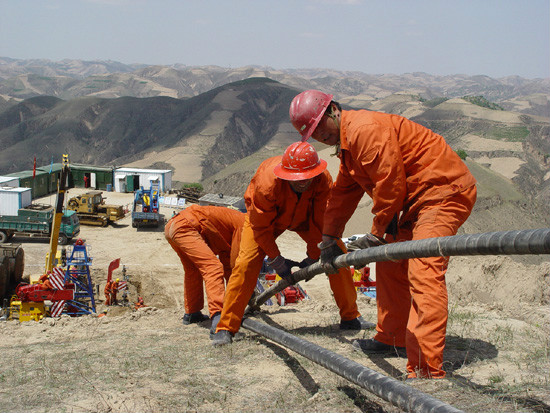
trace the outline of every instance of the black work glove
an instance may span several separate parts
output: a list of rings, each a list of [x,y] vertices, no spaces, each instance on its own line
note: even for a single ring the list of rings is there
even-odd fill
[[[318,260],[313,259],[309,257],[307,257],[299,263],[298,262],[298,266],[300,269],[308,267],[313,264],[317,262]]]
[[[321,254],[320,258],[322,266],[326,274],[329,275],[337,273],[338,269],[334,267],[332,263],[335,258],[345,253],[338,244],[336,239],[332,239],[328,241],[323,241],[317,245],[321,249]]]
[[[289,277],[292,273],[290,268],[299,266],[298,262],[292,260],[286,259],[281,255],[275,257],[272,261],[268,261],[267,264],[274,269],[279,276],[283,279]]]
[[[347,246],[348,251],[353,251],[382,245],[387,243],[385,240],[379,237],[369,233],[349,243]]]
[[[398,214],[395,214],[393,218],[386,228],[385,233],[386,234],[392,235],[394,240],[397,238],[398,230]]]

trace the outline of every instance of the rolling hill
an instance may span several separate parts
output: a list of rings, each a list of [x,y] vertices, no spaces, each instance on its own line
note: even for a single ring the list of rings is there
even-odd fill
[[[170,153],[182,152],[201,165],[201,174],[191,177],[194,182],[204,179],[240,159],[257,151],[276,136],[281,123],[288,123],[288,104],[297,91],[268,79],[262,78],[233,83],[185,100],[165,97],[145,98],[126,97],[114,99],[86,97],[66,101],[53,97],[43,96],[31,98],[10,107],[0,114],[0,146],[4,148],[0,163],[0,174],[28,169],[29,160],[36,156],[38,164],[46,164],[51,157],[63,153],[70,153],[72,161],[94,164],[129,164],[133,161],[145,158],[147,153],[167,153],[168,158],[157,155],[153,163],[170,161]],[[288,136],[277,146],[284,147],[293,140]],[[176,178],[186,172],[176,169]]]
[[[166,66],[126,65],[118,62],[67,60],[56,62],[44,60],[23,60],[0,57],[0,97],[7,101],[15,101],[41,95],[51,95],[67,100],[85,96],[116,98],[125,96],[140,97],[167,96],[177,98],[186,98],[196,96],[226,84],[254,77],[266,77],[300,90],[315,88],[334,94],[337,99],[352,106],[368,108],[379,99],[403,92],[428,100],[440,97],[447,98],[482,95],[508,110],[535,115],[550,117],[550,79],[527,79],[515,76],[496,79],[485,76],[472,76],[460,75],[436,76],[425,73],[389,74],[371,74],[323,69],[274,69],[269,67],[249,66],[237,68],[224,68],[216,66],[202,66],[196,67],[177,64]]]
[[[103,92],[62,99],[56,96],[39,95],[22,100],[11,97],[0,106],[0,145],[3,149],[0,159],[0,175],[30,168],[35,155],[39,164],[48,164],[52,156],[69,153],[73,162],[173,169],[175,182],[201,182],[206,191],[241,196],[260,161],[281,152],[298,137],[288,118],[288,107],[293,96],[305,87],[338,87],[338,97],[354,91],[340,100],[345,108],[364,108],[403,115],[442,134],[453,148],[467,155],[478,175],[496,172],[506,183],[504,192],[521,194],[510,199],[486,190],[480,205],[510,204],[548,222],[550,199],[550,120],[540,115],[484,107],[471,99],[436,97],[434,91],[441,91],[441,79],[421,74],[399,81],[393,76],[380,76],[384,81],[384,89],[370,83],[364,93],[362,76],[338,77],[336,72],[320,72],[317,78],[309,71],[276,72],[276,76],[288,80],[288,85],[264,76],[274,73],[264,68],[247,68],[230,71],[219,68],[174,68],[156,67],[128,68],[124,72],[71,78],[75,87],[82,82],[95,82]],[[500,88],[502,97],[507,94],[499,83],[483,77],[473,80],[458,76],[453,83],[447,79],[447,90],[477,91],[474,84]],[[159,92],[155,97],[107,97],[115,90],[111,80],[119,85],[116,94],[141,91],[143,95]],[[423,90],[390,92],[410,85],[414,80]],[[184,98],[168,97],[170,93],[192,95]],[[518,81],[514,87],[517,93],[526,83]],[[27,73],[16,76],[39,77],[40,73]],[[215,87],[229,78],[238,80]],[[530,98],[515,95],[517,101]],[[501,101],[495,108],[506,109]],[[99,75],[106,82],[97,82]],[[255,74],[261,77],[246,77]]]

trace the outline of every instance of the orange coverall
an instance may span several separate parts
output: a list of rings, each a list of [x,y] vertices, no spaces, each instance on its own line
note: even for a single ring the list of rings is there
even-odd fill
[[[105,300],[105,305],[107,305],[107,306],[111,305],[111,297],[112,281],[108,281],[105,286],[104,290]]]
[[[113,305],[117,304],[117,296],[119,284],[119,282],[115,281],[113,282],[112,282],[110,290],[111,294],[110,297],[110,304]]]
[[[169,220],[165,228],[165,237],[181,259],[184,270],[184,304],[185,312],[189,314],[201,311],[204,305],[203,279],[205,286],[210,317],[222,310],[225,290],[225,285],[231,274],[231,269],[237,256],[245,214],[229,208],[218,206],[205,206],[191,205]]]
[[[341,237],[345,226],[365,191],[373,200],[373,215],[372,234],[383,237],[393,218],[400,215],[396,237],[385,236],[388,242],[411,240],[454,235],[470,214],[476,199],[475,179],[466,166],[441,136],[420,125],[400,116],[360,110],[356,111],[342,111],[340,127],[340,169],[328,202],[323,229],[324,234]],[[444,377],[445,373],[442,369],[448,311],[448,302],[445,278],[449,257],[434,257],[377,263],[376,275],[378,316],[377,333],[374,338],[383,343],[407,348],[409,377]]]
[[[246,307],[255,287],[265,255],[272,259],[281,254],[275,240],[287,229],[295,232],[307,243],[307,256],[313,259],[319,259],[320,251],[317,245],[322,239],[321,227],[332,180],[328,170],[316,176],[308,189],[299,196],[293,191],[288,181],[277,178],[272,169],[281,162],[282,156],[277,156],[266,160],[259,166],[245,193],[247,212],[243,229],[240,250],[227,287],[222,313],[216,331],[227,330],[234,334],[239,330]],[[349,269],[341,269],[338,274],[329,275],[329,282],[339,309],[342,320],[351,320],[360,316],[356,303],[357,295]]]
[[[138,301],[134,303],[134,309],[137,310],[137,309],[145,307],[144,301],[142,297],[138,297]]]

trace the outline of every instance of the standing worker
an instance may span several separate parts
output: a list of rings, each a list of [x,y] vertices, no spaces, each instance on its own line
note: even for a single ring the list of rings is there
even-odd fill
[[[220,320],[213,341],[213,345],[224,345],[232,342],[232,338],[240,327],[246,306],[253,293],[265,257],[267,254],[269,264],[283,279],[291,274],[291,268],[295,263],[283,257],[275,241],[286,230],[295,231],[307,244],[307,257],[297,265],[301,268],[307,267],[319,259],[320,251],[317,245],[322,239],[321,228],[327,200],[332,183],[332,178],[326,169],[327,163],[319,158],[314,148],[306,142],[297,142],[288,147],[283,156],[278,156],[267,159],[259,166],[245,193],[247,212],[244,224],[239,254],[227,287]],[[374,328],[374,324],[366,321],[361,317],[356,304],[357,295],[349,269],[342,269],[339,273],[329,276],[329,283],[340,311],[341,322],[339,328],[358,330],[366,328]]]
[[[309,137],[328,145],[336,145],[341,164],[337,178],[329,199],[324,220],[321,262],[325,268],[330,268],[334,258],[342,253],[336,244],[365,191],[372,198],[374,219],[370,233],[356,241],[361,249],[389,242],[412,240],[455,235],[472,211],[476,198],[475,179],[463,162],[440,135],[401,116],[363,110],[342,110],[339,104],[332,100],[333,96],[316,90],[309,90],[296,95],[290,106],[290,120],[306,141]],[[443,378],[446,373],[442,369],[448,311],[448,300],[445,278],[449,257],[430,257],[378,263],[376,272],[378,317],[377,332],[373,339],[358,341],[359,347],[366,352],[382,352],[398,347],[406,347],[408,378]]]
[[[118,278],[112,283],[111,288],[111,300],[110,298],[111,305],[118,305],[117,296],[119,285],[119,278]]]
[[[185,312],[182,323],[187,325],[209,319],[201,313],[204,303],[203,281],[205,286],[210,317],[212,321],[211,330],[212,337],[221,314],[225,290],[225,285],[231,274],[231,269],[238,254],[240,240],[245,214],[239,211],[220,206],[205,206],[191,205],[169,220],[165,228],[165,237],[181,259],[184,270],[184,304]]]
[[[111,280],[107,280],[104,290],[105,300],[105,305],[110,306],[111,304],[111,298],[112,282]]]

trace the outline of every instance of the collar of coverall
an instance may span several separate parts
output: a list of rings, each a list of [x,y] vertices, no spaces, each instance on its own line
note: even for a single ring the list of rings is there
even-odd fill
[[[347,139],[347,133],[346,128],[343,127],[344,123],[345,125],[347,115],[347,111],[342,110],[341,112],[340,123],[340,141],[337,145],[338,149],[337,148],[338,154],[339,154],[341,150],[349,150],[349,145]]]

